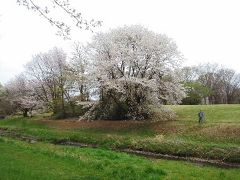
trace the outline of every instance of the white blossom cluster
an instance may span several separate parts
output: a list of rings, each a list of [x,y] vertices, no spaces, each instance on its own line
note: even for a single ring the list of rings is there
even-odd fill
[[[95,36],[92,43],[90,45],[94,67],[93,75],[96,76],[100,85],[107,89],[113,89],[121,93],[126,97],[128,94],[127,88],[134,84],[140,86],[146,95],[148,94],[150,99],[161,99],[165,100],[169,103],[179,103],[184,96],[185,96],[184,89],[180,83],[180,78],[174,74],[176,68],[180,65],[182,58],[180,53],[178,52],[177,47],[174,41],[165,35],[157,34],[139,25],[134,25],[130,26],[126,26],[121,28],[114,29],[107,33],[101,33]]]

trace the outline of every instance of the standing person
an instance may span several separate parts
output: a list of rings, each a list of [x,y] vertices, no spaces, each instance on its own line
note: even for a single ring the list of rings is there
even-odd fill
[[[203,111],[201,109],[200,112],[198,114],[199,119],[199,123],[203,123],[205,119],[205,115]]]

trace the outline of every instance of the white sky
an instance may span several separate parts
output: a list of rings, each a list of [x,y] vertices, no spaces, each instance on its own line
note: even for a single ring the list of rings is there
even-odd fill
[[[103,21],[103,25],[99,30],[104,31],[115,27],[132,24],[140,24],[158,33],[164,33],[175,40],[180,50],[186,59],[184,64],[193,65],[206,62],[218,63],[240,72],[240,66],[239,62],[240,58],[240,0],[118,0],[87,0],[83,1],[73,0],[71,2],[76,3],[76,8],[80,10],[85,17]],[[23,71],[24,64],[31,60],[31,56],[40,52],[47,51],[55,46],[61,47],[68,52],[70,52],[72,41],[64,41],[62,38],[55,35],[56,31],[47,21],[31,11],[27,11],[24,7],[20,7],[16,4],[16,0],[1,0],[0,9],[0,82],[5,83],[16,75]],[[84,31],[79,31],[74,33],[73,40],[85,42],[91,40],[92,33]]]

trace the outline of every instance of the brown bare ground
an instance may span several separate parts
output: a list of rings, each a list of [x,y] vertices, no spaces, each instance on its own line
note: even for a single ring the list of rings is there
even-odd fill
[[[93,121],[87,121],[81,120],[83,121],[73,120],[43,120],[39,122],[42,123],[54,128],[61,129],[91,129],[91,128],[95,129],[99,129],[118,130],[125,130],[142,128],[150,126],[148,122],[134,121],[109,121],[105,120]]]
[[[198,125],[200,124],[195,124],[177,123],[173,121],[154,122],[142,121],[135,121],[131,120],[127,121],[119,120],[121,121],[102,120],[94,121],[87,121],[83,120],[78,122],[78,119],[66,119],[64,120],[41,120],[40,123],[44,124],[50,127],[60,129],[66,130],[87,129],[93,129],[111,131],[130,131],[147,130],[152,131],[158,134],[179,134],[177,135],[186,134],[197,134],[201,136],[212,138],[239,139],[240,135],[240,126],[231,124],[215,124],[204,126]]]
[[[146,129],[144,130],[149,130],[162,134],[180,134],[186,131],[187,127],[185,125],[181,124],[176,124],[173,122],[165,122],[167,121],[159,122],[139,121],[130,120],[126,121],[122,120],[116,121],[107,120],[89,121],[82,120],[82,121],[75,120],[71,119],[72,120],[65,119],[67,120],[43,120],[39,122],[42,123],[48,126],[53,128],[69,130],[74,129],[94,129],[112,131],[119,131],[124,130],[128,131],[135,130],[133,131],[141,130]]]
[[[227,124],[223,123],[225,124],[220,124],[213,126],[204,128],[204,129],[199,130],[199,134],[202,135],[208,135],[210,137],[214,138],[219,137],[234,138],[239,139],[240,137],[240,126],[238,125]]]

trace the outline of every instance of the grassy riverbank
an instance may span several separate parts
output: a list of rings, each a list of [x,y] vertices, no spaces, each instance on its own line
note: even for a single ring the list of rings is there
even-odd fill
[[[5,120],[0,121],[0,128],[4,129],[1,134],[1,137],[19,139],[23,137],[27,137],[41,141],[40,145],[28,144],[14,140],[2,140],[0,153],[7,152],[8,148],[12,149],[11,154],[18,153],[19,147],[12,147],[17,144],[21,144],[28,149],[36,146],[40,146],[33,151],[38,153],[38,148],[44,150],[44,148],[63,148],[67,157],[68,148],[72,151],[101,151],[105,153],[114,153],[109,149],[122,149],[126,148],[157,153],[167,154],[185,157],[194,157],[208,159],[215,159],[227,162],[240,163],[240,117],[240,105],[210,105],[208,106],[169,106],[176,111],[178,116],[175,121],[152,122],[126,121],[99,121],[91,122],[72,120],[49,120],[49,117],[37,116],[33,118],[11,117]],[[140,176],[153,177],[158,175],[167,179],[174,177],[181,176],[185,177],[189,176],[194,177],[194,173],[189,175],[187,168],[198,174],[199,167],[191,164],[165,160],[154,161],[157,167],[157,173],[143,174]],[[48,144],[48,142],[60,142],[58,141],[73,142],[79,142],[93,145],[100,148],[99,150],[88,148],[84,150],[75,147],[61,147]],[[224,179],[233,179],[229,172],[234,171],[233,176],[240,177],[240,175],[233,170],[221,170],[217,168],[201,167],[211,169],[206,175],[210,179],[212,172],[215,177],[221,177]],[[198,125],[197,114],[200,108],[206,113],[206,123]],[[112,177],[109,173],[117,169],[122,173],[126,167],[119,165],[120,166],[105,172],[100,173],[98,177]],[[139,163],[140,171],[145,172],[145,163],[141,168]],[[69,166],[64,160],[61,167]],[[153,160],[142,159],[151,164]],[[114,158],[110,158],[109,163],[115,162]],[[204,176],[199,174],[194,178],[200,178]],[[181,173],[181,167],[187,166]],[[13,162],[18,160],[18,158],[12,158]],[[172,165],[175,164],[179,169],[175,172],[176,167]],[[126,159],[125,166],[129,163]],[[202,169],[205,173],[209,170]],[[123,153],[117,153],[120,157]],[[86,170],[89,165],[85,164]],[[130,157],[139,158],[134,156],[127,156]],[[159,162],[165,162],[160,165]],[[81,170],[80,174],[84,174]],[[137,180],[137,176],[133,176]]]
[[[153,160],[126,154],[124,153],[119,153],[104,149],[83,148],[79,148],[64,146],[58,146],[45,143],[37,143],[31,144],[14,140],[7,138],[0,138],[0,149],[1,153],[0,160],[0,173],[1,179],[21,179],[25,180],[30,179],[99,179],[175,179],[235,179],[240,176],[240,173],[238,169],[226,169],[197,165],[185,162],[166,160]]]

